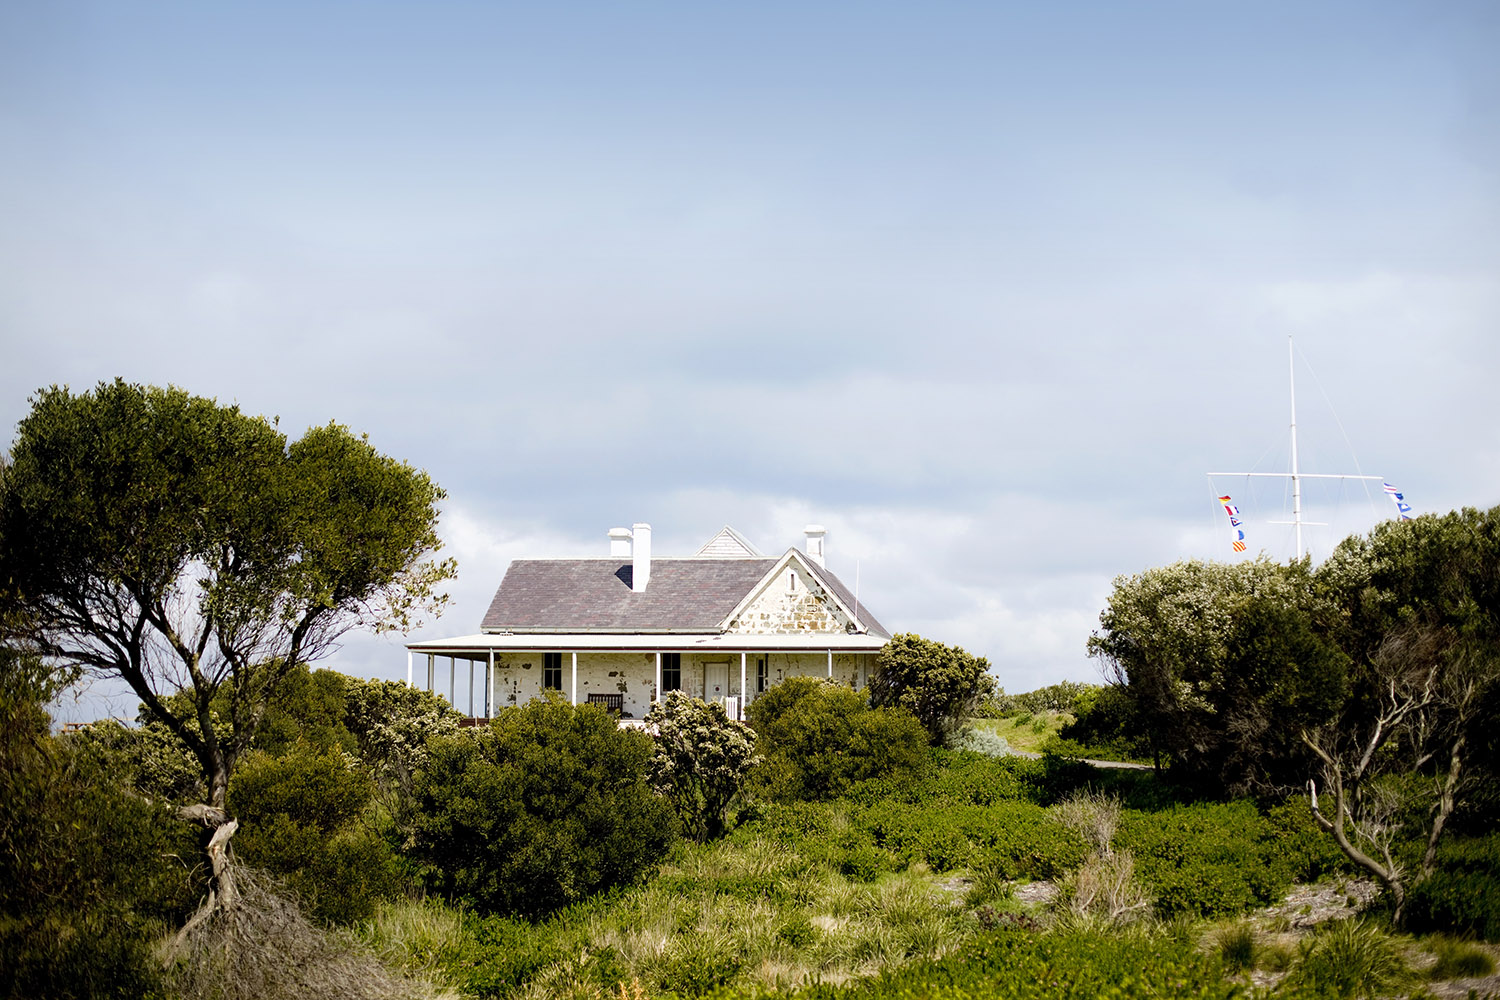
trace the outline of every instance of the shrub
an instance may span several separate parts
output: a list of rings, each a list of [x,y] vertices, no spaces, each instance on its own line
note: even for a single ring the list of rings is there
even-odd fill
[[[165,923],[177,920],[192,903],[193,888],[186,872],[166,857],[193,855],[192,831],[163,808],[120,790],[93,748],[80,739],[49,735],[50,721],[41,705],[57,691],[41,663],[0,647],[0,997],[135,997],[151,993],[158,979],[157,967],[148,954],[151,941]]]
[[[559,909],[602,889],[634,882],[663,856],[675,836],[671,805],[654,793],[646,777],[652,742],[644,733],[623,729],[599,706],[572,706],[551,700],[503,710],[489,727],[431,741],[427,770],[419,775],[411,853],[426,866],[429,883],[449,898],[463,901],[483,912],[537,916]]]
[[[1447,841],[1441,845],[1437,854],[1437,868],[1431,876],[1416,885],[1408,898],[1405,924],[1414,930],[1476,935],[1490,941],[1500,941],[1500,834],[1492,834],[1488,837]]]
[[[956,749],[991,757],[1002,757],[1010,754],[1010,747],[1008,741],[991,730],[986,728],[973,727],[965,731],[954,743]]]
[[[1072,710],[1076,718],[1059,729],[1058,738],[1065,743],[1078,747],[1078,752],[1071,755],[1104,759],[1148,759],[1152,757],[1149,729],[1133,698],[1125,687],[1118,686],[1094,688],[1090,694],[1077,698]]]
[[[645,721],[654,734],[654,748],[649,767],[652,784],[671,801],[684,830],[700,841],[721,836],[725,828],[727,812],[750,769],[761,760],[754,755],[753,734],[743,723],[729,719],[723,707],[673,691],[652,707]]]
[[[304,743],[294,743],[281,758],[257,751],[243,761],[230,785],[228,804],[243,824],[235,839],[236,852],[245,862],[276,874],[298,895],[316,919],[348,924],[369,916],[378,900],[392,896],[399,886],[392,848],[359,820],[374,791],[372,782],[353,759],[336,747],[320,751]]]
[[[966,653],[961,647],[950,647],[911,633],[903,633],[893,637],[879,653],[870,681],[871,703],[874,707],[903,707],[920,721],[933,745],[944,745],[961,724],[996,687],[986,659]]]
[[[892,709],[869,709],[859,694],[834,684],[819,681],[801,688],[795,701],[783,701],[758,714],[751,712],[764,760],[756,784],[761,793],[774,800],[824,800],[837,797],[858,782],[879,778],[901,783],[919,779],[928,766],[927,737],[921,725],[908,712]],[[765,702],[754,702],[751,710]]]
[[[1151,813],[1127,811],[1122,818],[1119,842],[1134,851],[1140,877],[1157,899],[1158,914],[1166,918],[1182,913],[1212,917],[1236,915],[1278,901],[1298,874],[1298,853],[1285,851],[1277,830],[1250,802],[1242,800],[1230,803],[1200,803],[1176,806]]]

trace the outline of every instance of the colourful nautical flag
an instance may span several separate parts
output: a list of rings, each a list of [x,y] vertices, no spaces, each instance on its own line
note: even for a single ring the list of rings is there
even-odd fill
[[[1383,490],[1390,496],[1398,511],[1399,520],[1411,520],[1413,516],[1411,506],[1405,502],[1403,494],[1395,487],[1388,483],[1383,483]]]
[[[1217,497],[1229,518],[1232,531],[1232,548],[1234,552],[1244,552],[1247,548],[1244,531],[1241,526],[1242,522],[1239,516],[1240,512],[1237,506],[1233,504],[1231,495]]]

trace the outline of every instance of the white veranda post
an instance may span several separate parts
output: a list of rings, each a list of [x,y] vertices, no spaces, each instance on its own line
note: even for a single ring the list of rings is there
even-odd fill
[[[662,675],[662,653],[658,650],[655,654],[655,684],[653,696],[653,701],[659,701],[661,697]]]
[[[571,653],[571,702],[574,706],[578,704],[578,655],[576,651]]]

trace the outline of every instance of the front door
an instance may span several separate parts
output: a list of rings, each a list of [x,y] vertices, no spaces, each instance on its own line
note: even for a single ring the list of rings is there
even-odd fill
[[[727,661],[705,662],[704,667],[704,700],[711,703],[717,702],[722,703],[722,699],[731,693],[728,686],[729,672],[729,665]]]

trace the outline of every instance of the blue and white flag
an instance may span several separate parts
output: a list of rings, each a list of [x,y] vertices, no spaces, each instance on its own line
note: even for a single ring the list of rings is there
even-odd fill
[[[1404,521],[1413,519],[1412,506],[1405,502],[1403,494],[1395,487],[1388,483],[1383,483],[1384,492],[1388,494],[1397,507],[1399,519]]]

